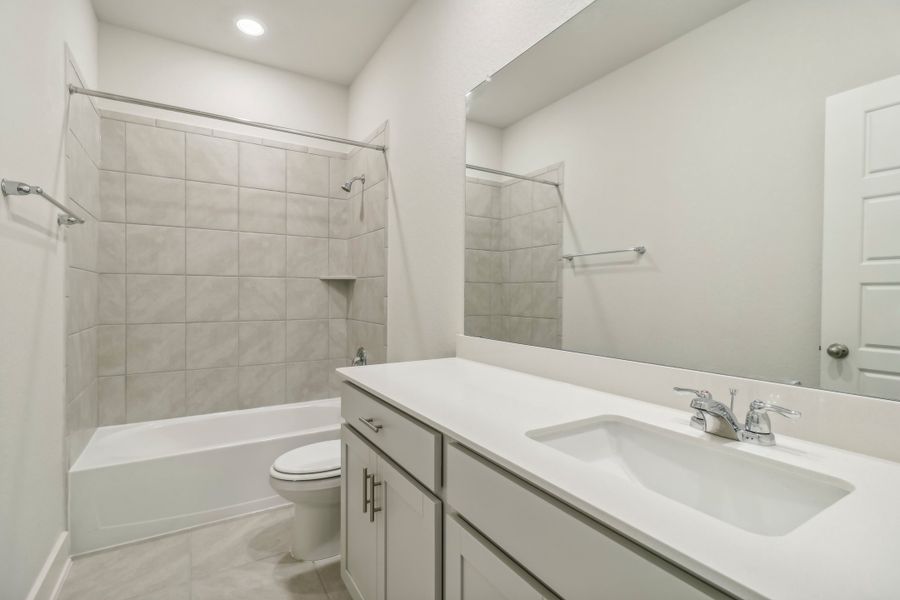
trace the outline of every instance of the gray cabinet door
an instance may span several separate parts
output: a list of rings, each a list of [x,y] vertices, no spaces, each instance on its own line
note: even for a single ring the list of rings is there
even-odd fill
[[[448,514],[445,521],[445,600],[557,600],[556,596],[549,592],[489,542],[455,516]]]
[[[378,475],[380,484],[375,491],[379,539],[379,573],[382,578],[379,587],[378,600],[439,600],[441,596],[441,526],[442,502],[378,452]]]
[[[378,586],[377,565],[378,545],[377,522],[370,521],[367,478],[376,476],[376,460],[374,452],[358,436],[353,430],[344,425],[341,432],[342,448],[341,519],[341,564],[342,578],[352,597],[356,600],[375,600],[381,596],[377,593]]]

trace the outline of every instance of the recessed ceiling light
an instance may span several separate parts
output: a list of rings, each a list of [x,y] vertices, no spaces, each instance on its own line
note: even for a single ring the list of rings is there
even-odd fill
[[[245,34],[255,37],[262,36],[265,32],[265,27],[258,21],[251,18],[239,18],[235,24],[238,29]]]

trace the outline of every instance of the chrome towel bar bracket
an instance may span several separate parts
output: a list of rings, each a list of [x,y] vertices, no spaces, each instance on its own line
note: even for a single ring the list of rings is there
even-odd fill
[[[57,220],[59,225],[67,225],[83,224],[85,221],[65,206],[46,193],[40,186],[35,186],[20,182],[3,179],[0,183],[0,190],[4,196],[21,196],[34,194],[42,197],[65,213],[58,215]]]

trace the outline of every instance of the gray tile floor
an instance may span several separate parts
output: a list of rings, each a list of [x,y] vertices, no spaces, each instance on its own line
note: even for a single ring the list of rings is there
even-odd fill
[[[350,598],[340,579],[339,558],[310,562],[297,562],[289,555],[291,507],[258,513],[172,535],[75,558],[60,595],[59,600],[346,600]]]

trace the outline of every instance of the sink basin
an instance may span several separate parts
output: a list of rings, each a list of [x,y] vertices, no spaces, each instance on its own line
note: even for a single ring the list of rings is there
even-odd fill
[[[600,417],[527,432],[528,437],[609,473],[631,481],[646,489],[752,533],[770,536],[784,535],[815,516],[851,492],[853,487],[845,481],[742,452],[710,440],[698,439],[621,417]]]

